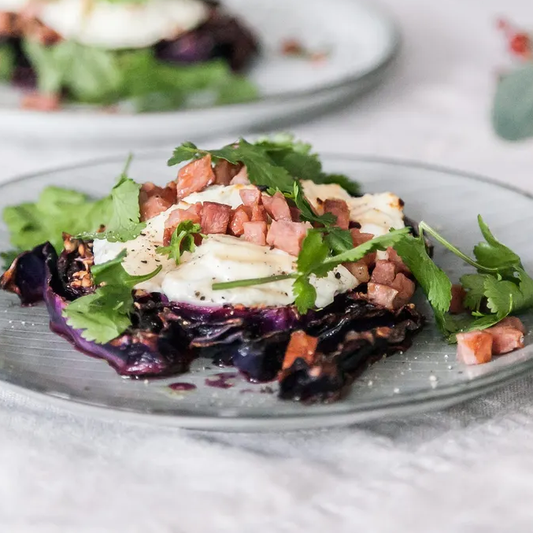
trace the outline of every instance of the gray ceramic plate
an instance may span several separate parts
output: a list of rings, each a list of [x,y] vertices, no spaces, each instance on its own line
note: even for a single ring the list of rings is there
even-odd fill
[[[186,427],[219,430],[271,430],[319,427],[346,424],[447,406],[501,385],[533,369],[533,347],[529,338],[526,348],[479,367],[465,367],[456,363],[454,347],[447,345],[431,323],[417,338],[409,351],[378,362],[356,381],[349,396],[341,402],[329,405],[306,406],[278,400],[270,387],[248,383],[226,369],[226,389],[206,385],[204,381],[220,381],[216,376],[223,370],[209,366],[209,361],[199,361],[188,375],[168,380],[134,381],[121,378],[104,362],[79,353],[66,342],[49,331],[46,311],[43,307],[21,308],[16,297],[2,292],[0,296],[0,378],[4,383],[0,386],[12,386],[41,397],[43,401],[62,399],[65,407],[88,410],[120,418],[126,417]],[[470,251],[479,238],[476,222],[476,214],[481,212],[497,236],[521,255],[527,269],[533,271],[533,248],[527,228],[533,227],[533,199],[521,192],[475,177],[440,169],[395,162],[355,159],[342,156],[325,156],[327,170],[345,173],[361,183],[367,192],[392,190],[405,200],[407,213],[414,219],[427,221],[465,250]],[[112,160],[63,169],[21,178],[0,186],[0,206],[33,200],[44,186],[51,184],[72,187],[97,195],[108,192],[124,161]],[[132,177],[140,181],[152,180],[163,184],[176,173],[164,165],[168,154],[160,153],[136,159],[132,167]],[[456,279],[466,270],[460,261],[438,248],[435,260]],[[191,392],[174,392],[167,386],[177,381],[197,385]],[[0,233],[0,248],[8,249],[6,230],[3,226]],[[421,309],[430,313],[421,297]],[[528,317],[529,326],[533,325],[532,317]]]

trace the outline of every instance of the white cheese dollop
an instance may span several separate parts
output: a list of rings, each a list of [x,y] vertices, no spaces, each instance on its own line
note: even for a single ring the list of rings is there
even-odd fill
[[[219,291],[212,291],[212,283],[269,276],[295,272],[295,257],[280,250],[253,244],[238,238],[226,235],[209,235],[194,252],[183,254],[180,265],[156,253],[156,248],[163,245],[164,223],[174,209],[186,207],[196,202],[214,201],[235,207],[242,204],[239,191],[252,186],[240,185],[226,186],[213,186],[199,193],[193,193],[177,205],[149,220],[141,235],[135,239],[125,243],[94,240],[94,250],[95,264],[100,264],[115,258],[123,249],[128,251],[123,263],[125,270],[132,275],[148,274],[161,265],[162,269],[158,275],[136,287],[151,292],[161,292],[174,301],[205,305],[240,304],[247,306],[281,306],[293,303],[292,280],[284,280],[267,284]],[[331,303],[336,295],[355,288],[358,284],[356,278],[340,265],[326,277],[311,280],[317,291],[317,306],[322,307]]]
[[[174,39],[186,32],[195,28],[207,19],[209,11],[205,3],[199,0],[152,0],[145,2],[123,2],[68,0],[52,0],[39,4],[38,18],[47,26],[68,40],[73,40],[86,45],[114,49],[142,48],[150,46],[163,39]],[[3,3],[18,5],[17,0],[0,0],[0,9],[4,9]]]
[[[238,191],[254,186],[248,185],[234,185],[226,186],[214,185],[199,193],[193,193],[178,204],[148,221],[146,227],[138,238],[125,243],[112,243],[105,240],[96,240],[94,244],[95,264],[100,264],[114,258],[123,250],[128,250],[123,265],[127,272],[133,275],[148,274],[161,264],[162,270],[158,275],[136,287],[152,292],[161,292],[173,301],[204,305],[240,304],[247,306],[280,306],[293,304],[292,280],[283,280],[261,285],[216,291],[211,288],[213,283],[271,276],[295,272],[295,257],[280,250],[250,243],[242,239],[227,235],[208,235],[194,252],[183,254],[180,265],[156,253],[156,248],[163,245],[164,223],[174,209],[187,207],[196,202],[212,201],[225,204],[235,208],[243,204]],[[317,185],[310,182],[303,182],[305,191],[311,203],[320,211],[321,205],[319,199],[338,198],[345,200],[350,205],[351,219],[360,223],[362,231],[378,235],[388,232],[389,228],[404,228],[402,204],[398,197],[390,193],[386,193],[353,198],[337,185]],[[324,278],[310,278],[317,291],[316,305],[321,308],[331,303],[336,295],[355,288],[359,282],[344,266],[339,266]]]
[[[250,243],[242,239],[226,235],[210,235],[204,241],[192,254],[185,254],[183,264],[167,273],[162,284],[162,291],[170,300],[206,305],[241,304],[247,306],[284,306],[295,302],[292,290],[293,280],[289,279],[255,286],[216,291],[211,288],[213,283],[270,276],[295,272],[295,258],[284,251]],[[359,282],[342,266],[329,273],[328,277],[310,280],[317,290],[316,306],[323,307],[331,303],[336,295],[354,288]]]
[[[306,197],[319,213],[323,212],[322,203],[327,199],[340,199],[346,201],[350,209],[350,220],[357,222],[361,225],[361,232],[368,233],[378,236],[388,233],[390,229],[400,229],[405,227],[403,211],[403,203],[399,197],[389,192],[374,194],[366,194],[361,197],[352,197],[341,187],[336,184],[317,184],[311,181],[305,180],[302,183]]]

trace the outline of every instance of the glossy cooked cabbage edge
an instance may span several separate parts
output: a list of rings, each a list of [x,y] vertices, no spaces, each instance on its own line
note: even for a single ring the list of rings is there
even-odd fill
[[[126,332],[107,344],[98,344],[84,339],[81,331],[69,326],[61,313],[70,301],[81,295],[72,289],[68,279],[76,253],[63,252],[59,258],[51,245],[47,243],[20,255],[2,278],[2,288],[18,294],[23,304],[32,304],[44,300],[49,312],[51,329],[64,337],[83,352],[106,360],[120,375],[134,377],[163,377],[187,372],[192,361],[198,357],[208,357],[215,365],[235,367],[251,381],[262,382],[274,380],[279,374],[279,397],[307,402],[336,400],[344,394],[353,380],[369,365],[382,357],[409,348],[413,336],[423,327],[424,319],[411,303],[395,312],[370,304],[362,294],[354,292],[338,296],[333,303],[323,309],[300,316],[293,306],[280,307],[248,308],[242,306],[204,307],[170,302],[161,294],[135,291],[135,307],[132,317],[132,325]],[[299,358],[280,374],[282,363],[291,332],[297,329],[319,338],[318,349],[312,364]]]

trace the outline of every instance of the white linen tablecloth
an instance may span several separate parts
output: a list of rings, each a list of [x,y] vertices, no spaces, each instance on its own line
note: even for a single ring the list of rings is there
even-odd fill
[[[335,430],[281,434],[223,434],[195,432],[108,421],[76,415],[5,391],[0,384],[0,532],[233,532],[456,532],[532,531],[533,518],[533,406],[533,376],[524,379],[481,398],[441,412]],[[523,24],[533,25],[533,5],[526,0],[449,0],[440,3],[421,0],[383,0],[401,23],[405,44],[396,68],[385,84],[347,109],[293,128],[298,135],[314,143],[318,150],[388,156],[435,163],[483,174],[533,192],[533,142],[511,145],[496,139],[489,126],[489,109],[498,70],[504,64],[503,43],[495,28],[495,19],[502,14]],[[113,152],[85,147],[63,149],[51,146],[10,146],[0,145],[0,179]]]

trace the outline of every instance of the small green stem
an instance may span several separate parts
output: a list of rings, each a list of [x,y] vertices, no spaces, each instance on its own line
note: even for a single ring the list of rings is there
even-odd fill
[[[265,284],[278,281],[289,279],[295,279],[297,276],[296,272],[291,274],[285,274],[279,275],[260,278],[246,279],[227,282],[214,283],[212,286],[212,290],[221,290],[252,286],[256,285]]]
[[[423,238],[423,232],[425,231],[446,248],[459,257],[468,264],[474,267],[482,272],[489,273],[496,273],[500,270],[497,268],[493,268],[485,267],[481,265],[472,259],[448,241],[426,223],[422,221],[419,225],[419,229],[421,237]]]

